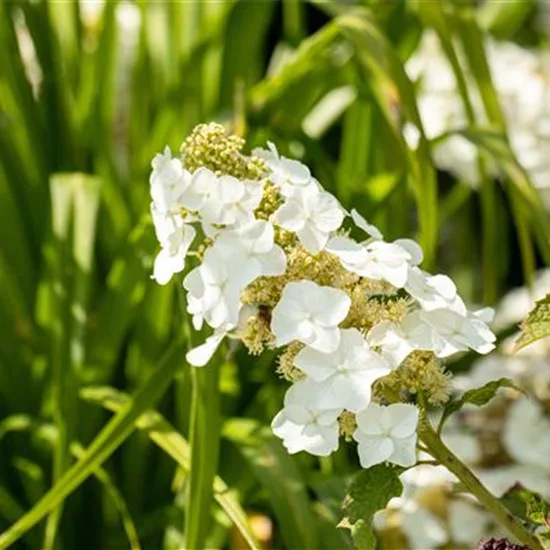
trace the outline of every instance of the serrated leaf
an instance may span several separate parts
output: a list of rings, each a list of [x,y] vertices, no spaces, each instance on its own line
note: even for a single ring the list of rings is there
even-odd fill
[[[524,521],[527,520],[539,525],[550,526],[550,505],[541,495],[526,488],[518,483],[512,487],[505,493],[501,499],[502,503],[515,515]]]
[[[550,294],[547,294],[545,297],[537,301],[535,307],[529,313],[526,319],[521,323],[520,327],[522,331],[521,335],[515,343],[514,352],[540,339],[550,335]]]
[[[440,424],[441,427],[448,417],[462,408],[466,404],[471,404],[479,407],[485,405],[494,398],[498,390],[502,387],[511,388],[523,393],[523,390],[511,380],[507,378],[502,378],[487,383],[483,386],[466,391],[460,398],[452,401],[446,405]]]
[[[354,542],[357,549],[366,550],[374,550],[376,546],[376,538],[372,526],[372,519],[375,512],[386,507],[390,499],[401,494],[403,487],[398,475],[400,471],[396,468],[385,464],[378,464],[355,475],[350,484],[343,505],[344,518],[339,526],[351,529]]]

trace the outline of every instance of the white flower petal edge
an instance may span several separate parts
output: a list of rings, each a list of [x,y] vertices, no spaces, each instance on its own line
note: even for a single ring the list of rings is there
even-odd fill
[[[353,221],[358,228],[362,230],[375,240],[384,240],[383,235],[377,227],[369,223],[356,209],[352,209],[350,213]]]
[[[200,367],[205,366],[212,357],[227,334],[224,331],[215,333],[207,338],[205,342],[189,351],[186,355],[186,359],[189,364],[196,367]]]

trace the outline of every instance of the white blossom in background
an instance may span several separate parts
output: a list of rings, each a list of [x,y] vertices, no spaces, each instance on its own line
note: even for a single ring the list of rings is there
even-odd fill
[[[519,161],[528,172],[532,181],[546,200],[550,199],[550,157],[544,153],[550,145],[550,57],[547,51],[525,49],[511,42],[497,41],[487,38],[485,42],[488,63],[494,84],[504,115],[511,146]],[[406,66],[408,74],[418,85],[418,105],[426,134],[429,139],[434,139],[446,133],[462,129],[469,125],[452,69],[434,32],[428,30],[423,36],[419,47]],[[479,181],[476,147],[461,136],[455,135],[437,145],[434,152],[434,159],[440,168],[449,171],[466,183],[475,186]],[[477,121],[483,123],[483,108],[471,76],[464,70]],[[411,129],[406,127],[403,134],[410,139],[410,145],[414,148],[414,135]]]
[[[377,392],[383,383],[401,384],[395,391],[404,398],[422,388],[431,404],[442,404],[448,397],[449,379],[438,359],[468,350],[486,353],[493,348],[494,336],[486,324],[486,312],[469,312],[453,283],[446,275],[431,275],[420,268],[424,255],[419,245],[408,238],[387,242],[381,232],[357,211],[347,212],[333,195],[325,190],[304,163],[280,155],[273,144],[248,156],[241,153],[241,138],[227,135],[220,125],[202,125],[183,143],[181,159],[173,156],[169,148],[154,158],[150,180],[151,214],[160,249],[153,265],[153,279],[164,285],[181,273],[188,312],[194,329],[210,331],[204,342],[187,353],[187,361],[198,368],[206,365],[224,342],[239,340],[254,354],[277,348],[279,373],[291,383],[282,408],[272,421],[272,429],[290,453],[303,452],[326,457],[336,450],[342,437],[357,444],[359,459],[364,468],[387,461],[407,468],[416,462],[418,408],[412,403],[386,404]],[[350,229],[363,235],[359,242],[350,237]]]

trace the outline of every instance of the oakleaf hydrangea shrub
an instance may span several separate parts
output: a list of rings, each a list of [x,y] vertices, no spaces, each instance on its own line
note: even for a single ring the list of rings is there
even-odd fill
[[[494,348],[495,336],[487,326],[492,314],[491,310],[469,311],[450,278],[441,274],[432,275],[422,269],[423,249],[409,238],[389,242],[355,210],[347,211],[301,162],[281,156],[273,143],[244,155],[244,139],[227,133],[223,127],[214,123],[197,126],[181,147],[181,156],[173,156],[168,147],[153,159],[151,179],[151,213],[161,249],[154,262],[153,279],[164,286],[177,274],[185,272],[183,281],[188,312],[197,331],[206,325],[212,330],[206,341],[186,354],[190,365],[204,367],[225,339],[239,340],[254,356],[269,348],[279,350],[277,371],[290,383],[281,409],[272,422],[272,429],[290,453],[304,452],[323,457],[336,451],[341,442],[355,442],[363,469],[385,462],[408,468],[416,462],[417,429],[420,418],[415,396],[421,394],[427,405],[441,406],[449,400],[451,385],[443,364],[446,357],[470,349],[485,355]]]

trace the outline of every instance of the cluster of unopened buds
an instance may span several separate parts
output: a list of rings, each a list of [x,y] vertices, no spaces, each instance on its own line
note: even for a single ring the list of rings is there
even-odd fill
[[[187,272],[182,283],[187,293],[187,308],[196,331],[207,324],[213,331],[203,344],[187,353],[188,363],[198,367],[206,365],[224,339],[238,339],[255,355],[269,348],[279,348],[278,373],[292,383],[285,396],[283,408],[272,421],[272,429],[292,454],[303,450],[324,457],[338,449],[340,437],[357,442],[360,461],[364,468],[385,461],[408,467],[416,461],[416,431],[419,414],[414,395],[422,392],[429,404],[438,405],[449,399],[449,379],[440,359],[471,349],[483,354],[493,349],[495,337],[487,326],[488,311],[468,312],[452,281],[444,275],[430,275],[418,267],[424,258],[420,246],[408,238],[387,243],[378,229],[367,222],[357,211],[347,212],[333,195],[324,189],[304,164],[280,155],[273,144],[244,156],[242,138],[227,135],[219,124],[199,125],[182,145],[181,158],[172,157],[169,148],[154,158],[151,178],[152,216],[161,249],[155,260],[153,278],[160,284],[167,284],[176,273]]]

